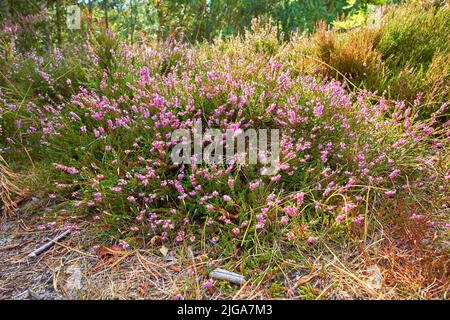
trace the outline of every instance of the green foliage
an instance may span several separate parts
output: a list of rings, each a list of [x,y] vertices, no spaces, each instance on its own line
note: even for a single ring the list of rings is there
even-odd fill
[[[378,16],[378,12],[381,7],[380,6],[392,3],[398,3],[402,0],[396,1],[398,0],[347,0],[347,6],[344,8],[350,11],[344,19],[340,19],[333,21],[333,25],[336,29],[341,30],[347,30],[366,25],[367,21],[370,16],[377,20],[382,18]]]
[[[441,51],[448,50],[448,32],[450,29],[450,11],[447,6],[437,7],[426,5],[412,4],[397,8],[388,12],[382,27],[382,36],[377,47],[391,68],[422,65],[426,68],[431,62],[436,51]]]
[[[311,47],[309,39],[295,38],[290,47],[289,59],[294,60],[298,70],[310,70],[315,67],[325,75],[347,80],[352,86],[361,87],[380,93],[386,92],[389,98],[401,100],[405,99],[412,103],[420,95],[427,106],[421,109],[421,115],[426,118],[443,103],[449,100],[448,88],[450,69],[444,62],[450,58],[450,52],[448,44],[448,31],[450,27],[450,11],[448,6],[423,2],[416,2],[397,6],[390,6],[385,9],[386,14],[380,18],[378,25],[365,26],[344,32],[329,29],[323,24],[312,37],[314,46]]]
[[[337,16],[346,13],[344,0],[317,1],[313,0],[202,0],[94,0],[86,1],[68,0],[64,2],[51,0],[36,3],[32,0],[21,2],[5,0],[0,15],[6,23],[20,26],[17,42],[18,48],[24,51],[31,49],[49,51],[54,46],[59,46],[76,41],[82,42],[87,34],[98,26],[109,29],[130,43],[142,42],[156,37],[163,39],[176,36],[194,42],[206,40],[210,41],[217,37],[225,37],[241,33],[251,26],[252,19],[256,18],[265,23],[271,21],[278,29],[278,36],[282,34],[285,40],[289,39],[292,32],[298,31],[307,34],[314,30],[316,22],[322,20],[330,24]],[[66,5],[78,5],[82,12],[81,30],[70,30],[65,24],[67,16]]]
[[[436,6],[426,2],[422,3],[412,3],[389,11],[381,28],[382,35],[376,48],[382,55],[385,68],[387,72],[387,79],[377,85],[380,90],[384,89],[397,92],[399,98],[413,100],[418,93],[425,93],[425,100],[435,106],[448,100],[448,81],[450,68],[441,62],[450,58],[448,34],[450,27],[450,11],[448,6]],[[429,69],[433,63],[433,69]]]
[[[276,6],[275,13],[275,17],[280,23],[282,32],[284,32],[287,40],[291,33],[296,31],[304,34],[308,34],[314,31],[317,21],[324,21],[327,23],[331,23],[338,15],[343,13],[345,8],[345,1],[320,1],[309,0],[305,1],[282,1]]]

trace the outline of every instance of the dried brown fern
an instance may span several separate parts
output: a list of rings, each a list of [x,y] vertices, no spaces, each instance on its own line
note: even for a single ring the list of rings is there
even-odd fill
[[[5,160],[0,156],[0,207],[2,215],[8,217],[12,217],[15,213],[15,209],[16,205],[13,199],[13,196],[21,194],[21,190],[17,187],[15,183],[18,179],[18,176],[11,171],[8,166]]]

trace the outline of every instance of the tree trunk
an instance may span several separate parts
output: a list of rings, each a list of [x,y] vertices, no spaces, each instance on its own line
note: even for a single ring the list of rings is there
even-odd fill
[[[61,27],[62,23],[61,18],[62,18],[61,7],[61,3],[60,1],[56,1],[56,18],[57,36],[58,46],[61,48],[63,44],[62,34],[62,30]]]
[[[133,45],[134,40],[133,35],[134,37],[134,30],[135,26],[134,25],[134,17],[133,13],[134,9],[134,2],[135,1],[131,0],[131,14],[130,18],[131,28],[131,45]]]
[[[51,31],[49,27],[50,26],[49,19],[48,15],[47,15],[50,2],[48,0],[41,3],[40,4],[40,8],[41,10],[45,10],[46,14],[46,22],[44,26],[45,47],[45,51],[48,53],[51,52],[53,46],[51,34]]]
[[[106,29],[110,28],[109,27],[108,14],[108,0],[104,0],[104,14]]]

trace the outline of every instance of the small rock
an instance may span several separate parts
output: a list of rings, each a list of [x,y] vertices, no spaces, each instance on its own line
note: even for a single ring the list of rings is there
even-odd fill
[[[82,281],[82,275],[81,268],[76,264],[69,266],[66,272],[69,276],[66,282],[66,287],[69,293],[72,294],[76,292],[77,291],[81,290],[82,286],[81,279]]]
[[[373,265],[368,267],[367,272],[368,270],[369,275],[368,279],[366,283],[369,288],[378,290],[381,289],[383,281],[383,277],[379,268],[377,265]]]

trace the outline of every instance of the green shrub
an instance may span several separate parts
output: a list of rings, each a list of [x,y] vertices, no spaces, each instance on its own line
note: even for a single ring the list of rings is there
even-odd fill
[[[448,63],[450,56],[448,33],[450,29],[450,11],[447,5],[433,5],[426,2],[416,2],[398,6],[390,6],[379,27],[362,27],[343,32],[328,29],[324,24],[320,25],[315,34],[309,39],[295,37],[290,46],[291,53],[286,56],[292,61],[294,54],[296,69],[308,72],[315,67],[325,76],[348,80],[358,88],[362,87],[381,94],[385,91],[389,98],[399,100],[406,100],[412,103],[419,97],[427,107],[421,109],[420,114],[425,118],[438,109],[441,104],[449,100],[448,87],[450,70]]]

